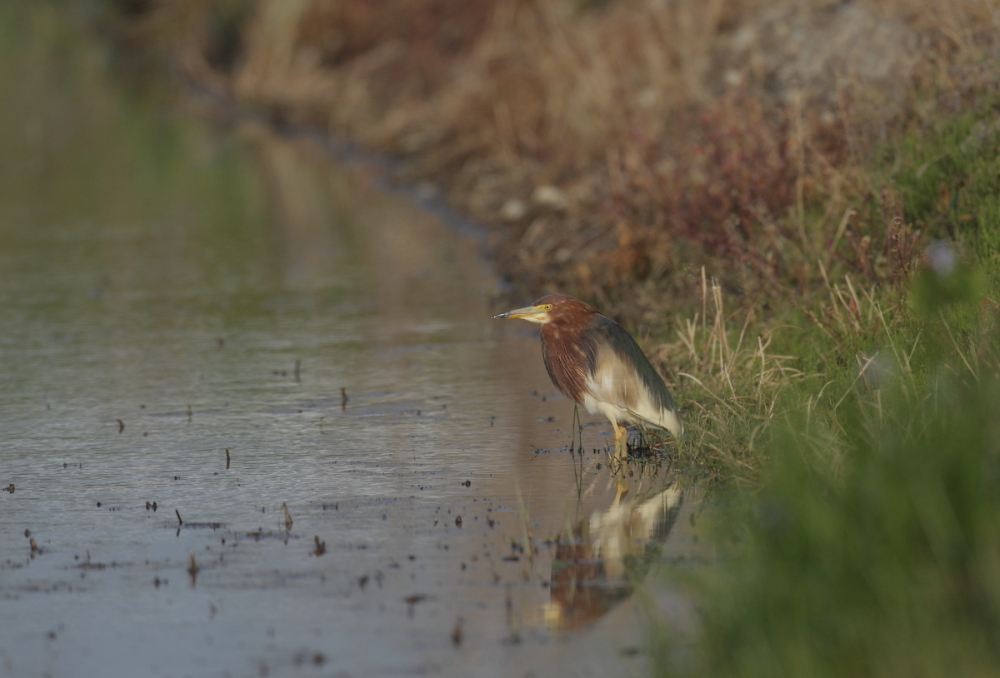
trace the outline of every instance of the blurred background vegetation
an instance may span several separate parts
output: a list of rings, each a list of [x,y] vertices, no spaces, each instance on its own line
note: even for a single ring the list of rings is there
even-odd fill
[[[490,3],[455,0],[117,0],[75,3],[36,3],[36,12],[77,12],[82,24],[105,38],[118,72],[141,83],[162,72],[227,116],[256,115],[278,124],[303,124],[405,160],[398,179],[431,184],[451,203],[489,226],[491,257],[520,302],[557,289],[583,297],[644,334],[648,352],[679,392],[691,433],[681,452],[697,473],[731,488],[718,528],[719,558],[689,580],[701,599],[706,628],[692,652],[678,651],[664,627],[652,642],[662,672],[727,676],[992,675],[1000,672],[1000,463],[997,318],[1000,277],[999,8],[989,0],[496,0]],[[10,54],[32,48],[5,19],[0,78],[6,91],[31,98]],[[88,106],[85,63],[52,116]],[[0,144],[25,143],[26,135],[2,135]],[[61,144],[55,132],[38,143]]]
[[[432,179],[452,202],[485,222],[501,224],[496,236],[502,272],[522,291],[558,286],[645,321],[662,313],[665,297],[682,310],[704,266],[740,304],[766,303],[769,297],[812,296],[823,279],[819,262],[835,280],[850,272],[870,285],[894,280],[912,264],[914,234],[940,236],[961,229],[960,213],[920,223],[891,171],[946,120],[991,106],[995,85],[996,18],[985,0],[869,0],[856,2],[756,0],[604,0],[500,0],[472,4],[453,0],[183,0],[162,3],[120,0],[124,42],[149,58],[165,58],[193,81],[238,103],[281,119],[318,125],[341,137],[409,159],[407,177]],[[920,202],[949,204],[955,187],[939,181]]]

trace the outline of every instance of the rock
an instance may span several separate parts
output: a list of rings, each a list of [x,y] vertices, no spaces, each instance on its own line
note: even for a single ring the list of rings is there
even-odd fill
[[[513,222],[520,220],[527,214],[527,207],[523,201],[517,198],[510,198],[501,206],[500,214],[504,221]]]
[[[533,202],[540,207],[561,212],[567,208],[567,200],[565,194],[557,187],[550,185],[541,185],[535,188],[532,197]]]

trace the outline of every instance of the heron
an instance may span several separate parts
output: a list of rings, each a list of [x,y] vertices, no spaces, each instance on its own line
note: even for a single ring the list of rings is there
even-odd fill
[[[616,455],[627,450],[627,424],[632,423],[668,431],[678,442],[684,431],[678,409],[666,385],[632,336],[620,325],[583,301],[565,294],[548,294],[529,306],[494,315],[494,319],[517,318],[540,324],[540,334],[543,360],[551,381],[563,394],[583,407],[592,414],[604,414],[613,426]]]

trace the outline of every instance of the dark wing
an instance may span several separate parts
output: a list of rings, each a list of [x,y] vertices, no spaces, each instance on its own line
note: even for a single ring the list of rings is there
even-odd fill
[[[586,342],[589,373],[594,374],[597,357],[597,344],[602,343],[610,345],[621,360],[634,367],[649,393],[659,407],[677,413],[677,408],[670,393],[665,384],[635,341],[624,328],[610,318],[598,313],[590,321],[587,332],[590,340]]]

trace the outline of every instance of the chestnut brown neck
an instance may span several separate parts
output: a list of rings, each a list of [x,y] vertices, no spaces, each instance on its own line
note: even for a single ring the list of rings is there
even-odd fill
[[[553,307],[549,314],[550,321],[543,324],[540,331],[544,364],[552,381],[563,394],[577,402],[582,401],[587,375],[589,345],[585,336],[596,311],[585,303],[565,295],[549,295],[538,300],[537,304],[552,303]]]

